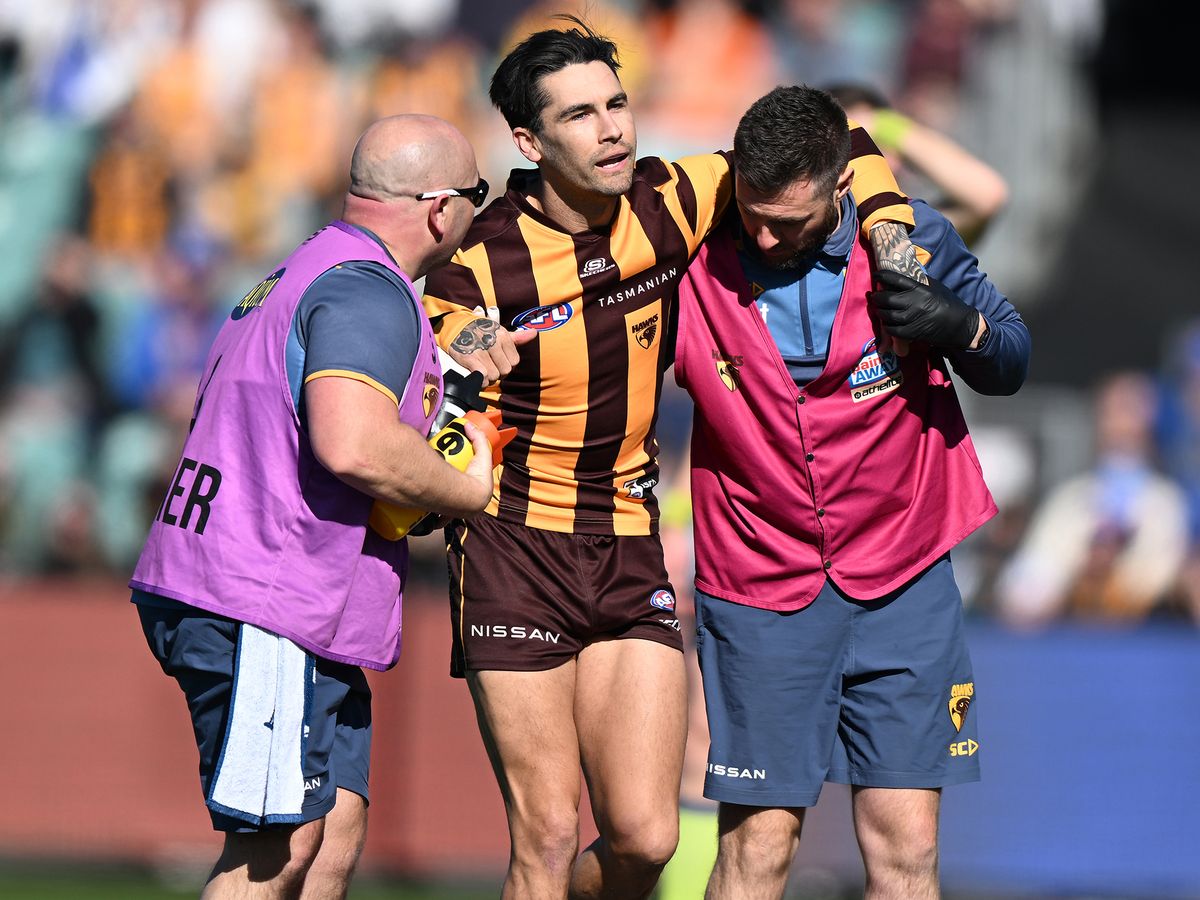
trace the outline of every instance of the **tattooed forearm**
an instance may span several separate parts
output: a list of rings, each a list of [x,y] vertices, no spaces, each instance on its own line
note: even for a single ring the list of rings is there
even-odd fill
[[[467,325],[451,344],[451,349],[460,354],[469,354],[481,349],[486,350],[494,346],[497,340],[497,323],[482,317]]]
[[[921,283],[928,283],[928,278],[917,259],[915,249],[902,225],[894,222],[882,222],[871,229],[870,238],[879,268],[899,272]]]

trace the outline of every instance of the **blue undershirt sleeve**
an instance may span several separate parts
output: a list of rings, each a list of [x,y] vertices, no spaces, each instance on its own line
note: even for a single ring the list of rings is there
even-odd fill
[[[399,404],[410,377],[418,350],[421,336],[417,302],[403,281],[386,267],[375,262],[353,261],[334,267],[316,279],[305,292],[296,310],[288,351],[288,375],[293,397],[302,416],[302,386],[314,377],[335,376],[354,378],[368,384]]]
[[[1029,332],[1018,312],[979,268],[977,260],[945,217],[922,201],[914,200],[912,204],[917,224],[911,235],[912,242],[930,252],[931,257],[926,267],[929,274],[952,290],[960,299],[977,309],[987,320],[990,332],[985,345],[978,350],[951,351],[946,354],[958,376],[977,393],[988,395],[1008,395],[1016,392],[1024,381],[1028,371],[1031,345]]]

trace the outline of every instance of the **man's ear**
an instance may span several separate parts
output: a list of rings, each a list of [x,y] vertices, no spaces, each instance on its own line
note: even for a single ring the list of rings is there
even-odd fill
[[[434,198],[430,201],[430,207],[428,215],[428,227],[435,240],[440,243],[445,236],[448,224],[448,218],[449,212],[447,208],[451,198],[445,195]]]
[[[543,155],[540,142],[536,135],[530,129],[523,127],[517,127],[512,130],[512,136],[514,143],[521,154],[532,163],[539,163]]]
[[[855,173],[852,165],[848,164],[839,177],[836,187],[836,199],[840,200],[850,191]]]

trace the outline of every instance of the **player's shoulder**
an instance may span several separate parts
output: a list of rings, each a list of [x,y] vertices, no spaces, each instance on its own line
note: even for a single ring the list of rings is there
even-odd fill
[[[640,181],[650,187],[657,189],[671,182],[680,180],[681,173],[693,181],[698,177],[718,178],[730,171],[732,157],[727,151],[718,152],[698,154],[669,161],[660,157],[644,157],[638,160],[635,166],[635,182]]]
[[[485,207],[483,211],[476,215],[460,247],[459,258],[465,252],[480,244],[510,238],[521,240],[520,233],[516,224],[522,212],[506,195],[497,198]]]

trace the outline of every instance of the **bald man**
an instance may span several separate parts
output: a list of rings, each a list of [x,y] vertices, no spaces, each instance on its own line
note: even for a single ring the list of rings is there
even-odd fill
[[[151,528],[130,584],[147,640],[164,671],[177,680],[186,697],[199,747],[201,783],[214,828],[225,833],[224,848],[204,890],[204,897],[344,897],[365,837],[371,724],[370,693],[361,667],[384,671],[399,655],[401,593],[408,561],[405,541],[390,542],[368,528],[369,511],[376,500],[458,517],[478,513],[492,496],[491,451],[482,436],[468,425],[476,456],[465,472],[456,471],[425,443],[443,390],[436,346],[411,282],[451,258],[487,192],[470,145],[452,125],[434,117],[400,116],[377,121],[361,136],[354,152],[343,216],[316,232],[234,305],[209,354],[179,466]]]

